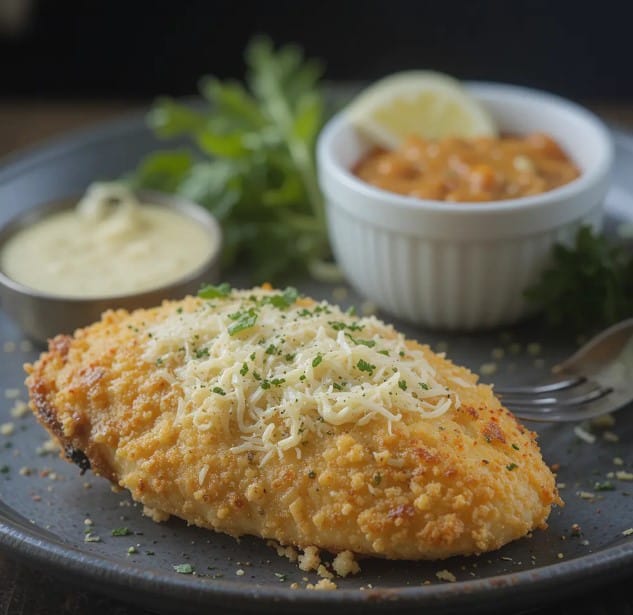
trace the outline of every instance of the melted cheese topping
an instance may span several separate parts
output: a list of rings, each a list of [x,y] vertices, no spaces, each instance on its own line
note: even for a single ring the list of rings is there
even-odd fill
[[[283,294],[258,289],[253,291],[234,291],[226,296],[201,302],[192,310],[176,310],[164,321],[148,330],[150,335],[144,358],[161,366],[160,376],[182,389],[176,422],[189,416],[199,430],[229,429],[233,421],[241,433],[242,443],[232,451],[260,453],[262,466],[275,454],[281,457],[290,450],[301,456],[300,444],[312,435],[324,435],[335,425],[387,421],[389,430],[406,415],[412,415],[413,420],[435,418],[460,405],[457,397],[436,381],[434,371],[420,349],[408,347],[402,334],[373,317],[357,318],[332,305],[299,299],[287,291]]]

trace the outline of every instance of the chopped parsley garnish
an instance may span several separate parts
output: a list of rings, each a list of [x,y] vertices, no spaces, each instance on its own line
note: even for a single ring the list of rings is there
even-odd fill
[[[206,285],[202,287],[198,292],[198,297],[205,299],[222,298],[228,297],[232,290],[231,285],[227,283],[223,283],[217,286],[213,285]]]
[[[513,443],[512,445],[511,445],[513,449],[518,451],[519,450],[519,446]]]
[[[308,477],[312,479],[316,478],[316,472],[314,470],[310,470],[308,473]]]
[[[102,541],[100,537],[97,535],[91,533],[87,533],[84,538],[84,542],[89,543],[91,542],[98,543]]]
[[[184,563],[182,564],[173,565],[173,568],[177,573],[182,574],[191,574],[195,571],[192,565],[188,563]]]
[[[336,382],[332,384],[332,385],[335,390],[340,391],[344,390],[343,386],[339,383]]]
[[[347,337],[356,345],[363,345],[370,348],[374,347],[376,343],[374,340],[366,340],[355,338],[350,334],[349,333],[345,333],[346,337]]]
[[[315,368],[322,362],[323,358],[320,352],[313,360],[312,363],[312,367]]]
[[[609,480],[602,482],[596,482],[593,488],[597,491],[611,491],[615,490],[615,487]]]
[[[159,366],[159,367],[164,365],[164,361],[163,358],[159,357],[160,358],[156,359],[156,365]]]
[[[285,355],[284,359],[288,362],[289,362],[293,361],[296,355],[294,354],[289,353]]]
[[[235,322],[228,327],[228,331],[231,336],[241,332],[254,326],[257,320],[258,316],[254,309],[252,308],[245,312],[240,312],[238,316],[234,318]]]
[[[514,463],[511,463],[505,466],[508,471],[512,471],[518,468],[518,465]]]
[[[430,388],[428,384],[426,383],[420,382],[419,385],[423,390],[430,390]]]
[[[372,481],[374,485],[374,486],[378,486],[381,482],[382,481],[382,477],[380,473],[376,473],[373,477]]]
[[[364,327],[364,325],[360,325],[355,323],[348,324],[344,322],[340,321],[328,321],[328,324],[336,331],[341,331],[346,329],[350,331],[361,331]]]
[[[277,308],[282,309],[288,308],[295,303],[299,295],[297,289],[293,287],[287,287],[282,294],[271,295],[263,298],[261,302],[262,305],[269,304]]]
[[[406,380],[400,380],[398,383],[399,388],[404,391],[408,390],[407,389],[407,384]]]
[[[356,366],[361,371],[369,373],[371,375],[376,368],[376,366],[368,362],[363,359],[359,359],[359,360]]]
[[[267,379],[263,379],[265,380],[262,380],[260,385],[262,389],[266,390],[270,389],[271,383]]]
[[[243,376],[244,376],[248,373],[249,369],[247,363],[243,363],[243,364],[240,370],[240,374]]]
[[[10,466],[6,465],[2,465],[0,468],[0,474],[8,474],[10,471]]]
[[[222,396],[225,396],[226,394],[226,393],[221,387],[217,386],[215,386],[212,390],[213,392]]]
[[[273,355],[277,353],[277,348],[274,344],[270,344],[267,348],[265,352],[269,355]]]
[[[132,534],[132,532],[126,527],[119,527],[121,528],[116,528],[111,531],[111,535],[114,536],[127,536]]]
[[[260,374],[258,372],[254,371],[253,372],[253,378],[254,376],[255,380],[259,380],[258,381],[262,380],[262,378]]]
[[[379,355],[380,354],[385,356],[389,356],[389,351],[385,349],[386,350],[381,350],[377,351]]]
[[[404,357],[405,356],[405,352],[401,350],[400,352],[399,350],[399,355],[400,357]]]
[[[199,348],[194,351],[195,357],[199,359],[204,358],[208,358],[209,356],[209,352],[208,348]]]
[[[275,378],[270,381],[270,383],[274,386],[279,386],[285,383],[285,379],[283,378]]]

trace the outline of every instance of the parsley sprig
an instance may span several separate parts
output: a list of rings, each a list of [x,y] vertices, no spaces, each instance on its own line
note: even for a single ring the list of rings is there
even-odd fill
[[[526,299],[544,308],[547,322],[563,332],[582,333],[606,326],[633,315],[633,255],[627,253],[621,245],[612,242],[603,235],[594,233],[590,227],[584,226],[579,229],[571,248],[557,243],[554,249],[552,263],[537,283],[526,291]]]
[[[238,262],[253,272],[254,282],[273,281],[283,274],[297,269],[321,271],[330,255],[325,223],[323,200],[316,179],[314,148],[317,135],[324,122],[324,102],[320,83],[322,68],[318,62],[304,58],[301,48],[290,45],[275,49],[267,38],[256,38],[246,48],[247,77],[244,83],[205,77],[200,81],[200,91],[207,104],[193,107],[166,97],[157,99],[147,119],[151,127],[160,138],[187,137],[195,149],[174,149],[155,152],[142,161],[131,178],[133,187],[153,189],[183,195],[209,208],[221,222],[225,233],[223,258],[227,266]]]

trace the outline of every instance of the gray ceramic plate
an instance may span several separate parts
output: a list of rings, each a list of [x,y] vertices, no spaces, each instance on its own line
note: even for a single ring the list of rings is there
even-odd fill
[[[338,581],[337,592],[316,592],[303,589],[307,582],[317,582],[317,576],[303,573],[255,537],[239,541],[188,526],[176,518],[160,526],[148,520],[125,493],[113,493],[107,483],[88,474],[80,477],[77,468],[39,450],[47,437],[31,416],[13,417],[14,397],[24,401],[22,362],[36,358],[37,352],[22,341],[20,333],[0,312],[0,424],[13,423],[14,433],[0,436],[0,547],[81,586],[124,598],[160,611],[186,612],[214,606],[222,609],[334,612],[414,611],[432,613],[487,611],[511,606],[522,609],[559,600],[579,588],[596,587],[623,576],[633,560],[633,541],[621,533],[633,525],[632,482],[607,477],[610,472],[633,470],[633,418],[625,409],[610,430],[619,440],[599,433],[594,445],[577,440],[572,425],[538,427],[545,459],[560,465],[559,480],[566,507],[552,512],[550,528],[483,557],[456,558],[438,564],[365,560],[360,575]],[[74,194],[95,179],[113,178],[132,168],[141,156],[158,145],[143,127],[142,117],[134,117],[65,139],[9,161],[0,172],[0,222],[33,205]],[[428,341],[440,350],[447,346],[450,357],[476,370],[492,360],[493,348],[506,353],[493,379],[499,383],[538,380],[553,363],[573,350],[573,345],[554,342],[533,323],[484,335],[454,336],[432,334],[396,323],[411,336]],[[633,140],[616,133],[617,155],[614,184],[608,200],[610,226],[633,216]],[[331,300],[333,288],[303,280],[298,283],[303,292]],[[437,580],[436,571],[446,568],[458,579],[454,584]],[[190,563],[196,575],[178,574],[173,565]],[[614,490],[598,491],[595,485],[610,480]],[[128,536],[112,536],[115,528],[129,528]],[[341,304],[360,303],[351,291]],[[573,523],[583,528],[580,537],[572,534]],[[614,465],[614,458],[620,458],[623,465]],[[296,581],[302,589],[290,588]]]

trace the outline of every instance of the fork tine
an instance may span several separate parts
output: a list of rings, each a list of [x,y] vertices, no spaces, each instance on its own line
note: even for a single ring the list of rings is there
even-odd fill
[[[580,385],[586,382],[586,378],[582,376],[577,376],[542,385],[526,386],[494,387],[495,393],[502,395],[536,395],[569,389]]]
[[[596,385],[596,387],[580,395],[565,397],[553,397],[513,398],[510,396],[501,396],[501,399],[504,404],[512,409],[512,407],[520,407],[524,408],[533,407],[538,407],[545,408],[550,406],[567,407],[583,405],[600,399],[612,392],[613,388],[606,388]]]

